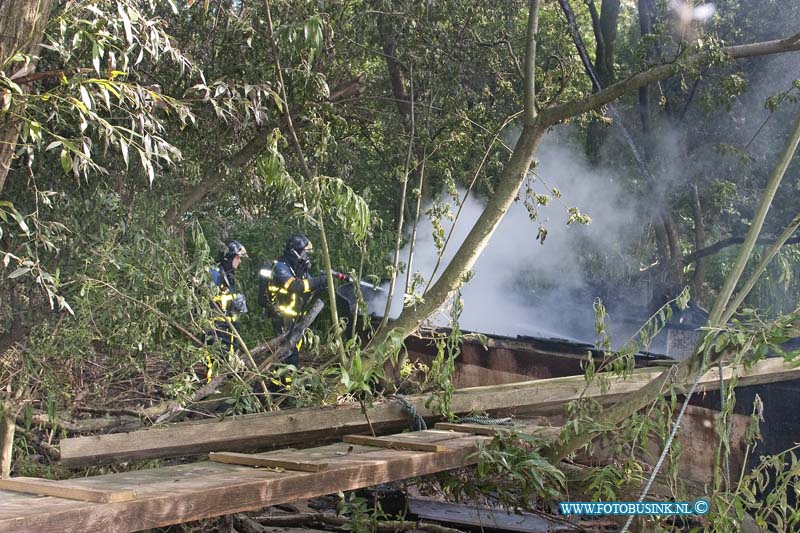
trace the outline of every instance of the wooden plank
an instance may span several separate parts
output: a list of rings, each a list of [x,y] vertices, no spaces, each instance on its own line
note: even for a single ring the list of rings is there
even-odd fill
[[[210,452],[209,459],[214,462],[262,467],[279,468],[287,470],[291,470],[307,472],[318,472],[327,468],[327,463],[306,462],[287,459],[276,456],[267,456],[256,454],[247,454],[232,452]]]
[[[470,423],[465,424],[441,422],[435,424],[435,428],[445,430],[464,433],[468,433],[493,436],[503,432],[514,431],[536,436],[547,437],[558,435],[561,431],[561,427],[547,426],[543,426],[532,424],[526,424],[516,421],[514,426],[502,425],[486,425]]]
[[[17,498],[13,509],[6,506],[6,493],[0,492],[0,530],[4,533],[27,533],[33,531],[125,532],[143,530],[241,512],[258,510],[268,506],[420,476],[473,464],[479,443],[487,441],[487,436],[461,436],[448,440],[448,450],[438,453],[377,449],[359,455],[365,462],[330,461],[327,469],[320,472],[284,472],[218,463],[206,462],[80,479],[88,483],[106,486],[137,486],[137,498],[131,501],[104,505],[54,499],[42,499],[31,496],[26,510]],[[313,449],[324,455],[330,455],[325,448]],[[334,449],[340,451],[343,445],[339,443]]]
[[[515,426],[487,425],[450,423],[446,422],[439,422],[433,426],[437,429],[466,433],[494,436],[502,432],[506,432],[517,429]]]
[[[135,492],[131,490],[116,490],[112,491],[90,488],[65,481],[57,481],[38,478],[19,477],[0,479],[0,490],[5,490],[24,493],[97,503],[109,503],[130,501],[136,498]]]
[[[396,436],[388,437],[375,437],[363,435],[346,435],[342,437],[345,443],[362,445],[401,450],[429,452],[440,452],[445,451],[449,448],[440,444],[421,442],[416,442],[400,439]]]
[[[223,450],[241,452],[261,451],[270,447],[310,442],[319,442],[370,430],[359,405],[346,405],[317,409],[299,409],[266,413],[207,423],[185,423],[171,427],[142,430],[136,432],[61,439],[62,463],[69,467],[129,460],[194,455]],[[495,386],[455,390],[451,404],[453,412],[460,415],[478,411],[512,413],[562,411],[564,404],[581,396],[611,403],[619,401],[660,375],[665,369],[647,368],[635,370],[630,379],[610,378],[610,389],[604,393],[597,384],[587,385],[582,375]],[[757,363],[747,371],[742,371],[739,380],[741,386],[800,379],[800,368],[794,368],[780,359],[767,359]],[[367,410],[376,433],[385,433],[407,427],[407,416],[396,402],[376,403]],[[420,395],[406,398],[429,423],[438,419],[437,414],[424,406],[428,396]],[[700,380],[700,389],[719,387],[718,369],[713,368]],[[724,380],[731,377],[731,369],[725,368]]]
[[[550,520],[544,517],[530,513],[510,513],[501,509],[493,509],[484,507],[412,498],[407,499],[409,512],[416,515],[422,519],[434,520],[451,524],[459,524],[508,531],[527,533],[560,533],[586,531],[582,526],[569,524],[564,520],[558,521]]]
[[[429,429],[420,431],[396,433],[390,437],[394,439],[399,439],[407,442],[420,443],[436,443],[440,444],[451,439],[463,437],[463,435],[454,435],[452,432],[434,429]]]
[[[345,457],[349,457],[354,458],[366,453],[374,451],[374,447],[353,445],[340,442],[321,447],[302,450],[297,450],[286,453],[282,451],[281,456],[293,459],[302,459],[313,460],[323,462],[328,462],[334,459],[338,460]]]
[[[718,424],[719,411],[688,404],[676,438],[676,444],[680,443],[682,450],[678,463],[678,475],[683,482],[694,481],[700,484],[712,485],[715,472],[715,455],[708,450],[716,450],[719,445]],[[730,413],[728,423],[730,427],[730,453],[728,464],[732,479],[738,479],[743,468],[745,447],[742,441],[750,424],[750,417],[746,415]],[[613,442],[601,436],[593,442],[591,449],[579,453],[575,460],[579,464],[594,465],[615,461],[616,450]],[[641,461],[650,465],[655,465],[663,449],[663,441],[659,438],[650,438],[644,452],[638,456]],[[674,419],[677,415],[677,409],[673,414]]]

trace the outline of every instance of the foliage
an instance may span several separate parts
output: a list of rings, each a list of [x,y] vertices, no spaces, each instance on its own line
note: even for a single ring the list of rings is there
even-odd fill
[[[0,201],[0,243],[5,281],[0,288],[0,343],[4,365],[1,385],[25,390],[24,405],[53,413],[81,404],[122,409],[165,397],[187,398],[201,382],[194,367],[206,353],[194,340],[207,326],[207,269],[219,244],[232,237],[245,242],[252,254],[239,271],[240,286],[254,303],[258,262],[277,258],[287,235],[302,230],[316,241],[315,229],[327,224],[332,263],[342,272],[384,273],[401,202],[401,181],[411,169],[425,165],[427,179],[414,192],[430,203],[436,254],[441,259],[463,186],[480,198],[492,198],[507,161],[522,97],[521,54],[525,47],[525,2],[412,1],[321,3],[284,2],[274,5],[275,34],[281,55],[283,86],[279,86],[261,2],[157,2],[153,0],[61,0],[51,15],[41,57],[18,54],[0,58],[0,121],[11,118],[20,125],[19,147]],[[679,126],[690,142],[677,155],[634,127],[641,111],[631,100],[619,101],[619,113],[647,154],[664,191],[651,191],[624,150],[605,148],[616,178],[641,218],[638,245],[626,250],[636,263],[667,265],[650,221],[654,205],[676,215],[674,251],[677,257],[745,230],[775,148],[770,148],[796,107],[796,81],[765,100],[771,118],[757,129],[743,113],[749,82],[767,77],[756,61],[735,65],[719,60],[707,68],[690,70],[662,83],[650,113],[654,131],[671,132]],[[626,6],[620,21],[616,73],[621,80],[649,64],[681,61],[693,50],[720,51],[723,44],[773,38],[763,20],[774,20],[787,33],[798,7],[792,2],[769,0],[745,7],[737,0],[722,0],[709,25],[677,33],[662,1],[653,33],[641,40],[634,7]],[[398,331],[372,352],[351,340],[344,368],[280,368],[294,378],[287,391],[299,406],[329,403],[343,395],[369,401],[384,362],[401,360],[403,336]],[[747,305],[771,310],[743,314],[716,335],[713,349],[781,353],[789,321],[756,340],[751,332],[797,304],[797,247],[784,250]],[[569,102],[591,91],[556,2],[544,2],[537,41],[536,85],[542,107]],[[665,436],[675,404],[673,390],[668,397],[614,436],[611,445],[625,452],[618,464],[599,472],[591,485],[596,494],[610,494],[623,476],[638,474],[634,467],[649,436]],[[622,349],[612,354],[602,303],[596,303],[598,347],[605,354],[601,364],[587,359],[587,383],[607,387],[606,376],[629,376],[635,352],[645,348],[688,297],[686,292],[654,314]],[[455,296],[449,335],[437,339],[437,358],[426,378],[438,411],[449,418],[462,302]],[[555,200],[563,206],[571,224],[588,224],[590,218],[538,175],[530,174],[520,195],[544,245],[552,245],[540,208]],[[726,252],[710,257],[693,298],[710,301],[734,261]],[[415,121],[397,105],[383,47],[391,39]],[[241,336],[250,347],[273,335],[269,322],[253,311],[241,320]],[[609,430],[592,423],[599,407],[584,401],[571,406],[572,432]],[[229,390],[236,412],[261,409],[243,376],[239,371]],[[771,231],[796,214],[796,183],[776,200]],[[316,326],[323,333],[310,350],[316,361],[328,360],[335,348],[323,319]],[[618,279],[619,262],[597,265],[586,259],[585,273],[597,279]],[[312,175],[306,180],[283,114],[288,108]],[[571,118],[570,141],[580,137],[595,112]],[[686,184],[698,185],[702,217],[693,211]],[[588,43],[592,18],[582,4],[577,17]],[[764,144],[761,151],[731,134],[731,129],[745,131]],[[680,287],[700,270],[694,263],[678,267]],[[425,294],[411,289],[405,304],[412,307],[425,301]],[[667,274],[644,268],[641,276],[653,281]],[[701,217],[706,229],[705,242],[694,242]],[[415,289],[431,283],[412,272]],[[499,475],[501,459],[483,465]]]
[[[749,472],[744,468],[738,480],[731,479],[728,463],[731,450],[727,444],[730,440],[730,417],[735,404],[735,388],[738,380],[736,374],[721,392],[724,396],[724,407],[721,412],[719,425],[720,445],[716,453],[715,470],[709,531],[725,531],[742,523],[746,513],[753,514],[759,527],[777,530],[791,530],[799,518],[794,507],[787,499],[796,493],[797,475],[795,448],[770,456],[762,456],[759,464]],[[788,361],[795,361],[800,354],[800,350],[787,351],[782,348],[800,315],[800,309],[770,321],[766,320],[752,309],[746,309],[720,334],[720,338],[713,346],[713,350],[725,350],[734,354],[732,364],[746,368],[770,354],[778,354]],[[749,426],[745,435],[745,464],[761,438],[760,424],[763,420],[763,405],[758,395],[754,403]]]
[[[382,377],[382,370],[379,365],[368,365],[362,362],[362,354],[357,351],[351,353],[349,360],[349,368],[341,367],[341,381],[345,388],[347,393],[351,394],[363,402],[371,398],[376,385],[377,385]]]
[[[451,408],[452,396],[456,388],[453,382],[455,372],[455,362],[460,353],[460,348],[463,336],[458,323],[459,318],[463,309],[463,302],[459,291],[456,291],[452,300],[450,312],[450,331],[445,335],[439,336],[436,340],[437,353],[431,365],[430,371],[427,375],[427,383],[433,386],[433,392],[424,405],[432,409],[447,420],[452,420],[456,417]]]
[[[776,455],[762,456],[758,465],[747,473],[743,470],[737,483],[730,490],[715,491],[707,531],[727,531],[741,526],[748,513],[754,515],[756,524],[762,528],[778,531],[793,530],[800,519],[795,506],[788,502],[788,498],[797,494],[798,478],[796,446]],[[746,439],[746,458],[755,449],[760,438],[759,423],[764,421],[761,412],[763,405],[757,396]]]
[[[596,384],[603,391],[608,391],[611,377],[626,379],[631,376],[635,363],[635,355],[642,351],[647,351],[654,338],[665,328],[672,318],[674,309],[685,310],[689,301],[689,291],[687,286],[675,299],[671,300],[661,307],[624,343],[615,351],[611,351],[611,341],[607,329],[607,312],[601,300],[594,300],[596,347],[603,351],[603,358],[599,366],[595,365],[595,354],[590,351],[583,365],[585,374],[586,384],[584,388],[584,394],[590,385]]]
[[[306,366],[291,372],[291,367],[283,367],[292,378],[286,393],[293,399],[295,407],[314,407],[333,404],[338,400],[338,391],[335,385],[337,381],[341,382],[341,377],[338,367],[330,367],[318,368]],[[282,378],[281,368],[276,375]]]
[[[474,475],[469,477],[449,476],[440,481],[443,489],[458,500],[466,498],[492,501],[510,509],[532,510],[539,506],[545,506],[562,498],[566,487],[564,474],[537,453],[544,443],[536,437],[511,431],[498,433],[488,444],[481,444],[478,451],[470,458],[477,460]]]
[[[44,47],[53,54],[43,59],[47,66],[60,69],[53,75],[58,81],[39,93],[27,94],[8,76],[0,77],[0,83],[10,89],[12,96],[7,104],[22,122],[21,139],[27,151],[60,150],[60,161],[64,172],[87,177],[90,171],[105,172],[96,157],[95,142],[106,148],[118,149],[126,167],[129,163],[129,152],[134,151],[151,183],[155,176],[155,163],[170,164],[181,152],[163,136],[165,129],[165,112],[173,112],[184,125],[194,119],[188,107],[177,99],[160,93],[157,87],[141,85],[132,73],[141,63],[170,61],[180,73],[191,68],[191,64],[173,45],[162,20],[154,17],[155,3],[123,0],[110,0],[101,2],[74,2],[51,19]],[[9,72],[22,68],[34,58],[19,53],[3,61],[2,70]],[[21,101],[16,106],[15,97]]]
[[[714,479],[708,495],[712,501],[707,531],[728,531],[741,528],[747,512],[754,514],[758,525],[787,531],[797,519],[793,506],[787,500],[796,482],[792,449],[773,457],[762,458],[762,465],[749,472],[743,469],[739,480],[733,480],[726,465],[730,454],[730,419],[735,403],[734,391],[737,384],[737,372],[720,392],[724,395],[724,407],[719,415],[717,431],[720,438],[715,464]],[[603,433],[603,440],[589,450],[602,449],[604,454],[615,459],[612,463],[589,469],[581,484],[592,498],[605,501],[627,499],[620,491],[634,480],[643,481],[642,460],[646,459],[649,445],[665,441],[674,424],[678,390],[668,384],[667,397],[657,399],[646,412],[637,414],[619,427],[605,427],[597,421],[603,408],[594,402],[581,402],[569,406],[569,421],[560,437],[584,432]],[[782,346],[793,333],[798,317],[798,310],[769,321],[751,309],[746,309],[725,328],[706,337],[697,349],[731,354],[730,365],[736,369],[745,369],[770,354],[780,354],[788,361],[793,361],[800,354],[798,350],[786,351]],[[676,498],[683,498],[683,488],[677,473],[677,460],[682,450],[674,442],[665,464],[666,483]],[[745,440],[747,447],[744,464],[760,438],[761,404],[757,398]],[[599,305],[597,316],[602,343],[608,344],[603,328],[604,309]],[[658,527],[659,518],[646,519],[647,527]]]
[[[368,500],[360,496],[355,492],[346,493],[339,493],[340,500],[337,504],[336,511],[338,515],[344,516],[349,518],[350,522],[342,525],[341,528],[346,531],[352,531],[355,533],[364,533],[373,531],[380,520],[388,518],[381,508],[378,498],[375,498],[371,510]]]
[[[209,262],[208,249],[201,233],[195,229],[192,242],[186,243],[165,239],[135,222],[129,226],[116,222],[117,211],[125,209],[113,194],[102,198],[97,195],[84,199],[77,198],[64,207],[77,219],[97,221],[94,228],[84,226],[85,233],[66,235],[60,258],[61,268],[76,273],[74,279],[58,288],[74,309],[74,316],[69,319],[57,314],[38,314],[33,307],[27,320],[35,320],[26,348],[23,352],[27,376],[41,383],[42,389],[56,394],[60,401],[78,395],[86,401],[92,398],[103,401],[120,380],[135,379],[144,390],[160,390],[174,376],[181,374],[200,358],[195,344],[172,324],[183,324],[198,336],[203,329],[207,305],[203,298],[206,272]],[[103,379],[95,381],[83,366],[109,372]],[[36,294],[29,292],[30,304],[35,302]],[[116,391],[127,396],[132,391]]]

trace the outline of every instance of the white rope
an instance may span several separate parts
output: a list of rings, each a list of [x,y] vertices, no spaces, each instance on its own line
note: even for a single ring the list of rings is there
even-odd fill
[[[655,466],[653,471],[644,488],[638,500],[641,503],[651,487],[668,453],[672,443],[680,427],[681,422],[689,403],[691,397],[694,393],[705,371],[701,368],[691,388],[686,396],[685,400],[674,425],[666,442],[663,450]],[[632,522],[635,515],[631,514],[628,518],[620,533],[626,533]]]

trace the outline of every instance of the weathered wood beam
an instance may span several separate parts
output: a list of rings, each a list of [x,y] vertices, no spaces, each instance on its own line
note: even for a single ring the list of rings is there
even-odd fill
[[[557,437],[562,428],[558,426],[539,426],[531,424],[527,424],[520,426],[519,424],[511,425],[489,425],[473,424],[469,423],[463,424],[442,422],[435,424],[435,429],[447,430],[457,432],[493,436],[505,432],[518,431],[543,438]]]
[[[13,463],[13,445],[16,426],[15,425],[13,416],[2,411],[2,404],[0,404],[0,478],[5,478],[10,476],[12,461]]]
[[[11,533],[38,531],[138,531],[246,511],[255,511],[268,506],[430,474],[473,464],[476,460],[474,453],[480,442],[488,441],[490,437],[470,435],[450,439],[446,451],[435,453],[378,449],[342,444],[287,453],[287,458],[298,458],[297,454],[328,462],[328,468],[320,472],[277,472],[266,469],[209,462],[77,479],[70,482],[89,488],[115,490],[136,487],[136,500],[101,505],[55,498],[42,498],[8,492],[0,493],[0,531]]]
[[[370,428],[358,404],[282,411],[245,416],[228,420],[178,424],[174,426],[123,433],[66,439],[61,440],[62,462],[69,467],[132,460],[206,454],[212,451],[261,451],[274,447],[310,442],[329,441],[349,433],[367,432]],[[629,379],[610,378],[610,389],[604,393],[597,384],[586,385],[584,376],[573,376],[486,387],[478,387],[458,390],[453,394],[451,408],[457,415],[480,411],[510,414],[555,412],[563,409],[566,403],[579,397],[594,398],[605,403],[617,402],[645,385],[665,370],[658,368],[637,369]],[[800,368],[794,368],[781,359],[768,359],[757,363],[747,370],[741,371],[738,383],[742,386],[800,379]],[[376,432],[388,432],[401,429],[407,424],[407,416],[397,403],[378,403],[368,409],[368,415]],[[429,423],[440,418],[424,405],[428,396],[420,395],[406,398]],[[715,367],[701,379],[700,388],[714,390],[719,386],[719,372]],[[723,379],[729,379],[732,371],[727,367]]]
[[[327,463],[290,460],[272,457],[267,454],[246,454],[234,452],[213,452],[209,454],[209,459],[214,462],[238,465],[242,465],[300,471],[307,472],[319,472],[327,468]]]
[[[408,498],[408,508],[410,512],[422,519],[433,520],[446,523],[494,529],[504,531],[526,533],[562,533],[588,531],[591,526],[597,531],[616,525],[608,520],[598,520],[593,522],[573,523],[562,517],[558,520],[526,512],[513,513],[503,509],[494,509],[472,504],[450,503],[417,498]]]
[[[9,491],[74,500],[97,503],[109,503],[130,501],[136,498],[134,490],[107,490],[84,487],[67,481],[57,481],[39,478],[17,477],[0,479],[0,490]]]
[[[415,442],[403,439],[397,436],[385,437],[375,437],[363,435],[344,435],[343,442],[350,444],[355,444],[380,448],[415,451],[432,452],[436,453],[446,451],[447,447],[441,444],[424,442]]]

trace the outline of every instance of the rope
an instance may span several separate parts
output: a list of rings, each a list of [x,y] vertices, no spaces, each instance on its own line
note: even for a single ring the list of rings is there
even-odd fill
[[[674,438],[679,430],[682,419],[688,406],[689,402],[697,387],[703,374],[705,369],[701,368],[691,388],[687,394],[684,402],[674,425],[666,442],[663,450],[655,466],[653,471],[644,488],[638,500],[639,504],[643,501],[654,481],[657,474],[662,466]],[[620,533],[626,533],[632,522],[635,515],[631,514],[625,524]]]
[[[514,425],[511,417],[503,418],[493,418],[485,416],[467,416],[459,419],[457,423],[470,423],[484,425],[503,425],[510,426]]]
[[[424,419],[418,412],[414,405],[413,405],[402,395],[399,394],[389,395],[388,399],[396,401],[401,407],[407,417],[409,422],[409,426],[412,431],[420,431],[428,429]]]

